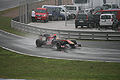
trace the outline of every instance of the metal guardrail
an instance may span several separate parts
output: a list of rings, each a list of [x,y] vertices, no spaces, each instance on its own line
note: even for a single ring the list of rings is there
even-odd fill
[[[71,38],[78,39],[82,39],[97,40],[120,40],[120,32],[102,32],[98,31],[100,32],[96,31],[97,32],[93,31],[74,31],[60,30],[56,30],[50,29],[40,28],[33,26],[23,23],[22,23],[15,21],[15,19],[11,20],[11,27],[19,30],[32,33],[40,35],[39,34],[47,33],[60,35],[58,36],[60,37],[69,38],[73,39]]]

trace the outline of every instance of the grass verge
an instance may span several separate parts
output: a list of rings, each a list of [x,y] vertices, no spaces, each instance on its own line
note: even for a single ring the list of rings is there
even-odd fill
[[[10,13],[8,12],[16,9],[18,8],[11,8],[13,9],[9,9],[4,11],[0,11],[0,29],[11,33],[19,35],[24,36],[25,32],[21,32],[12,28],[11,27],[11,21],[12,17],[6,16],[1,16],[8,13]],[[11,12],[11,14],[12,14],[12,13]]]
[[[21,79],[30,79],[47,80],[120,80],[120,63],[114,63],[96,62],[78,61],[65,60],[61,60],[51,59],[35,57],[24,55],[19,54],[5,50],[1,48],[0,49],[0,78]]]

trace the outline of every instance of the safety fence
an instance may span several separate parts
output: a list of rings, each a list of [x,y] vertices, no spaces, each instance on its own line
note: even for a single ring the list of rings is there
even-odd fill
[[[16,29],[19,30],[32,33],[40,35],[40,34],[47,33],[60,35],[58,36],[62,38],[67,38],[72,39],[72,38],[76,39],[80,39],[81,40],[83,39],[88,40],[86,39],[93,40],[120,40],[120,32],[116,31],[115,33],[115,31],[107,32],[103,31],[105,32],[101,31],[75,31],[61,30],[49,29],[41,28],[33,26],[23,23],[18,22],[14,19],[12,20],[11,21],[11,27]]]

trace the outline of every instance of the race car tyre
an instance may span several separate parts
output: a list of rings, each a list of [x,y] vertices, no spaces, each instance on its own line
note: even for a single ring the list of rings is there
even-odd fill
[[[78,47],[81,47],[81,44],[78,44]]]
[[[60,42],[57,42],[56,45],[57,50],[61,50],[61,46]]]
[[[41,47],[43,43],[40,39],[37,39],[36,42],[36,47]]]
[[[76,40],[71,40],[74,44],[70,44],[71,48],[76,48],[75,44],[76,46],[77,43]]]
[[[78,47],[81,47],[81,44],[79,44],[75,41],[77,40],[72,40],[70,41],[74,42],[75,46],[77,43]]]
[[[77,44],[76,40],[70,40],[75,44]]]

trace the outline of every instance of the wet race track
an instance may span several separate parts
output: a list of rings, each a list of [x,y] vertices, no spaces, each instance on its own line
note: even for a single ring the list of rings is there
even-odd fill
[[[120,42],[118,41],[79,41],[77,42],[82,44],[82,47],[80,48],[67,50],[65,51],[57,51],[53,49],[48,47],[36,48],[35,41],[37,38],[37,36],[28,35],[28,37],[26,38],[18,36],[8,33],[4,32],[5,31],[0,31],[0,46],[2,46],[2,47],[19,53],[33,56],[43,57],[59,59],[77,60],[88,60],[92,61],[90,60],[105,61],[116,62],[120,62]]]

